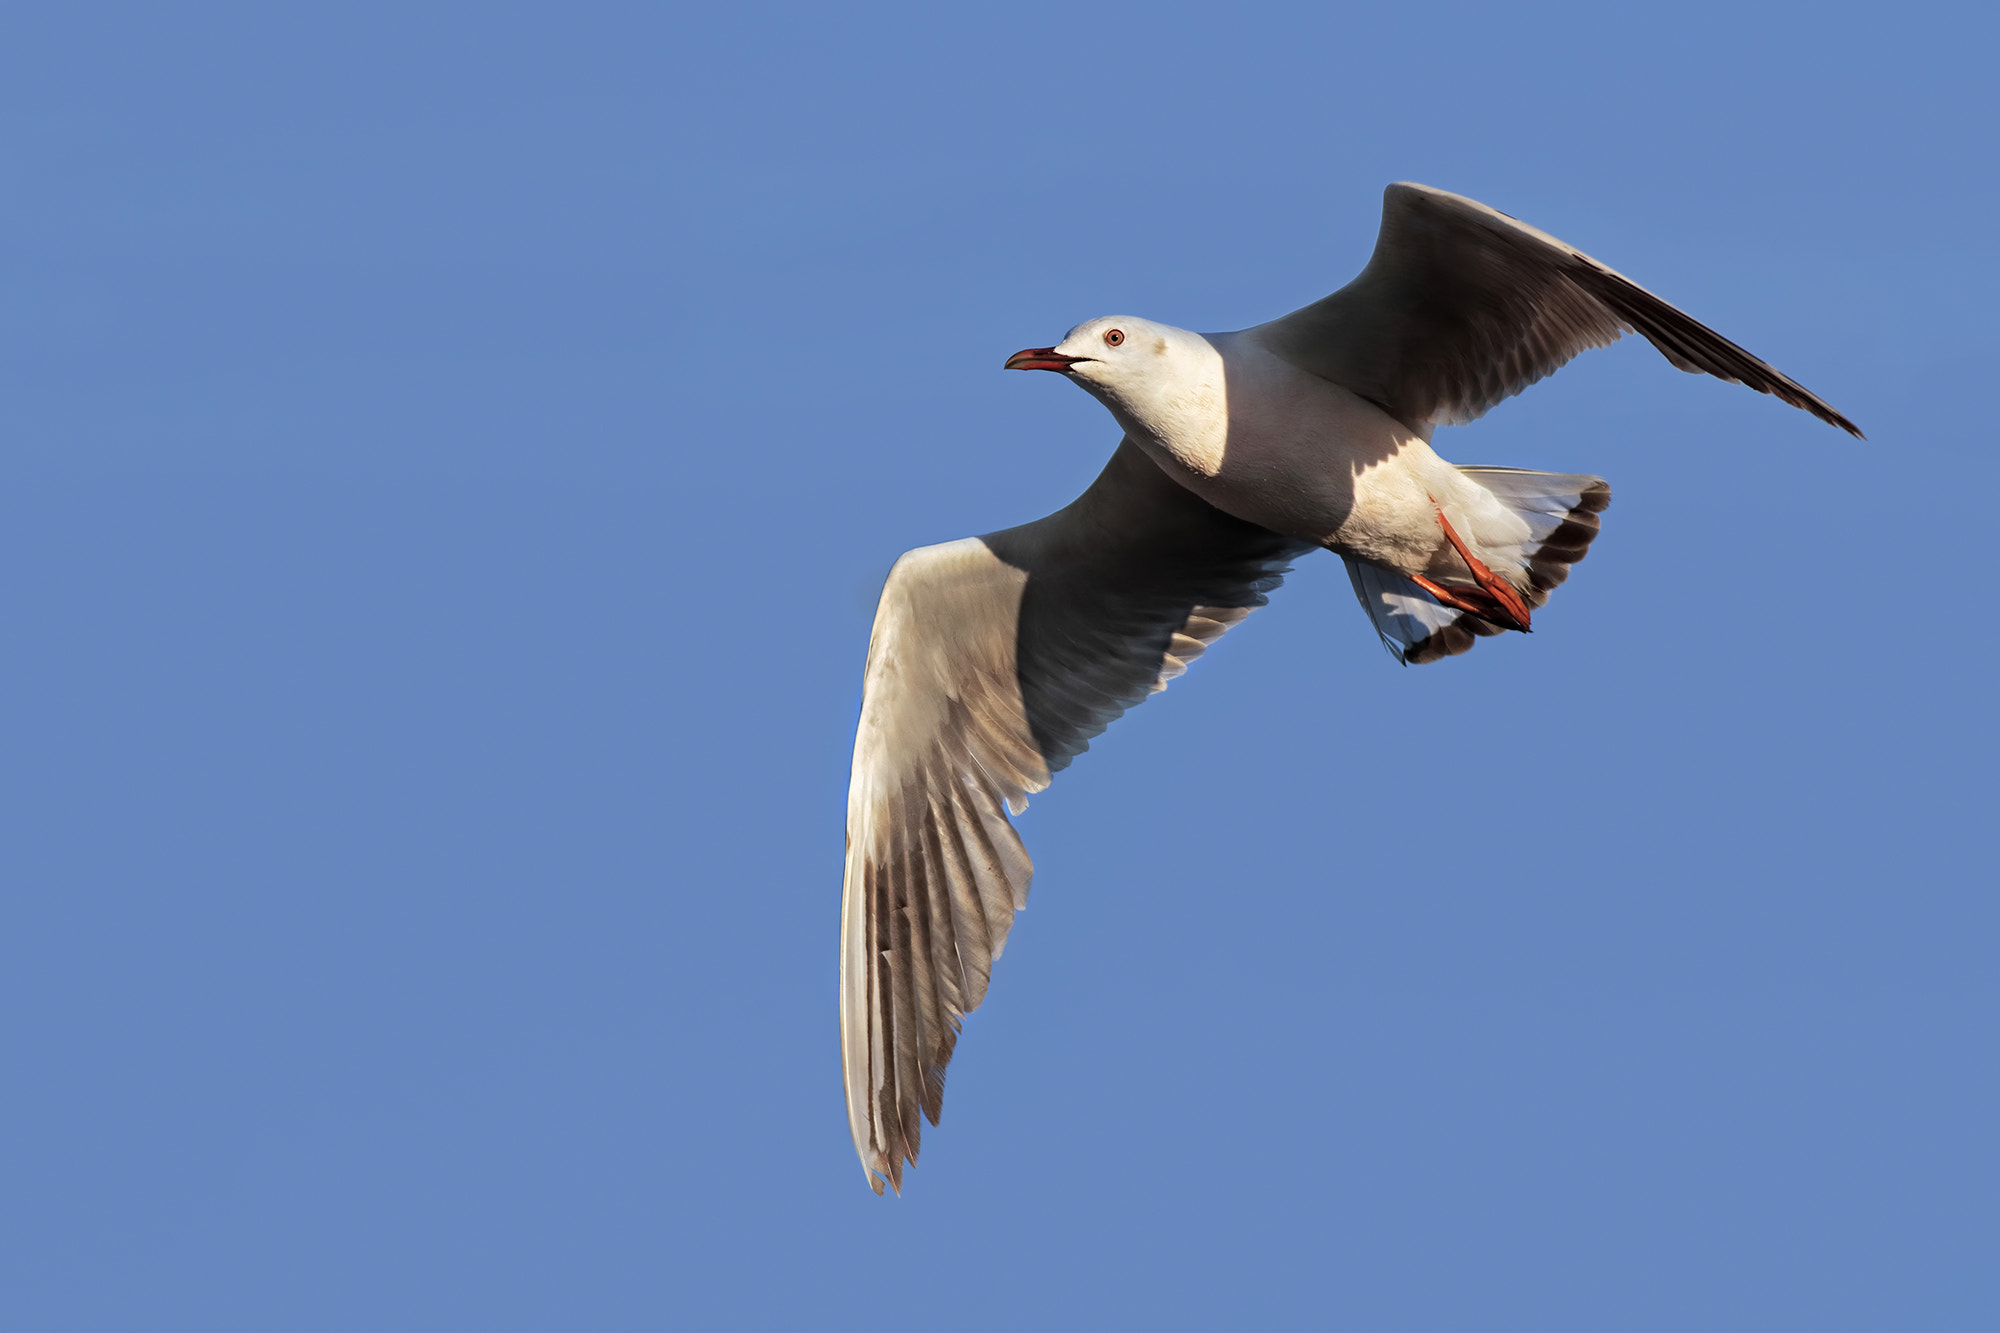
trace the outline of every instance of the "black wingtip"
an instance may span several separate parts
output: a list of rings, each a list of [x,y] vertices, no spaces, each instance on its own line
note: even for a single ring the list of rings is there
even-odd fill
[[[1779,383],[1773,386],[1751,385],[1779,398],[1787,404],[1805,411],[1827,424],[1837,427],[1857,439],[1863,440],[1867,438],[1857,425],[1819,398],[1786,377],[1779,376]]]

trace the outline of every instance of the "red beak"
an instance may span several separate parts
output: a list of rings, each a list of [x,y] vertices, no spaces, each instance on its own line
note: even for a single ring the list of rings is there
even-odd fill
[[[1004,369],[1066,371],[1074,364],[1091,358],[1067,356],[1056,352],[1054,348],[1030,348],[1016,353],[1006,361]]]

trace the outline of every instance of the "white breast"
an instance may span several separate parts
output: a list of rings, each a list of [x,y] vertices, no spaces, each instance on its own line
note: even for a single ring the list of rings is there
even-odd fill
[[[1147,405],[1142,415],[1112,408],[1136,442],[1204,499],[1235,516],[1293,536],[1374,558],[1421,567],[1438,540],[1427,494],[1443,483],[1436,472],[1453,473],[1415,433],[1352,392],[1295,367],[1265,351],[1245,334],[1208,335],[1192,356],[1184,356],[1174,394]]]

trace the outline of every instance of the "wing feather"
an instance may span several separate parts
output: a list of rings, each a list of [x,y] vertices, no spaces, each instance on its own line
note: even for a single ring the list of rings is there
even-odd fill
[[[1364,395],[1419,432],[1472,420],[1551,373],[1583,351],[1607,345],[1629,331],[1642,334],[1679,369],[1711,375],[1770,394],[1858,437],[1857,426],[1789,377],[1597,260],[1544,232],[1468,198],[1408,182],[1388,186],[1376,249],[1361,274],[1344,289],[1256,330],[1264,344],[1293,363]]]
[[[918,1157],[922,1119],[938,1122],[945,1077],[964,1015],[982,1003],[1017,912],[1026,906],[1033,866],[1009,818],[1115,718],[1180,673],[1218,637],[1263,602],[1304,545],[1223,514],[1178,486],[1127,442],[1077,503],[1033,525],[907,553],[887,580],[871,640],[848,811],[848,845],[842,919],[841,1028],[850,1128],[871,1186],[900,1188],[903,1167]]]

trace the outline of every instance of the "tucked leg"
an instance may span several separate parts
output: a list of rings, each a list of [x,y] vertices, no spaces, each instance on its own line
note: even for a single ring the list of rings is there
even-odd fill
[[[1433,498],[1437,520],[1444,535],[1467,566],[1479,588],[1479,592],[1450,590],[1420,575],[1410,575],[1412,580],[1443,604],[1477,615],[1494,623],[1526,633],[1530,631],[1530,609],[1515,587],[1472,554]]]

